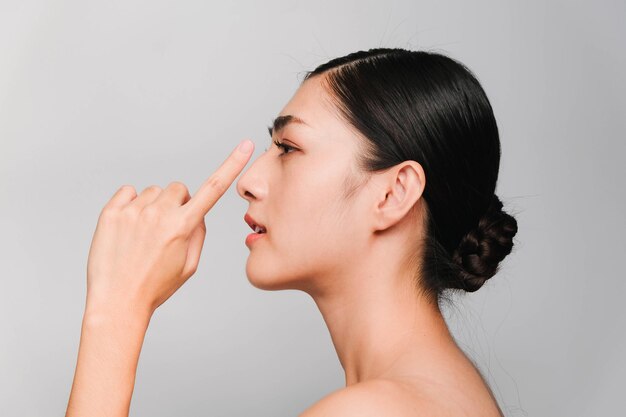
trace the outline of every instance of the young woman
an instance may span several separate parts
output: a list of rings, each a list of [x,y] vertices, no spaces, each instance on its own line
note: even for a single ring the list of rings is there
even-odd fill
[[[396,416],[502,416],[500,408],[480,373],[455,342],[440,311],[440,301],[449,291],[475,291],[497,272],[499,262],[511,252],[517,225],[495,194],[500,156],[498,130],[490,103],[476,78],[460,63],[441,54],[397,49],[372,49],[334,59],[310,72],[270,128],[273,145],[250,166],[237,183],[237,192],[250,203],[244,219],[256,231],[245,240],[250,252],[245,269],[251,285],[266,290],[299,289],[312,296],[328,327],[346,378],[346,387],[327,396],[302,413],[301,417]],[[205,236],[204,217],[251,158],[252,144],[245,140],[192,198],[184,185],[175,181],[163,190],[150,186],[138,196],[132,186],[122,186],[102,210],[89,254],[87,299],[76,371],[66,415],[128,415],[139,353],[152,313],[195,272]]]

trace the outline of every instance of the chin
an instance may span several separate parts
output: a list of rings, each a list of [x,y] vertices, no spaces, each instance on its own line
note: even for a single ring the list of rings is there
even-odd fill
[[[267,271],[261,272],[261,268],[255,267],[250,267],[249,261],[246,267],[246,274],[249,282],[256,288],[263,290],[272,291],[286,289],[285,282],[280,280],[275,274],[269,273]]]
[[[252,267],[249,261],[246,265],[246,273],[248,280],[254,287],[262,290],[271,291],[294,289],[303,289],[301,283],[294,279],[294,276],[287,276],[282,273],[275,273],[271,271],[271,268],[265,268],[259,265],[253,266]]]

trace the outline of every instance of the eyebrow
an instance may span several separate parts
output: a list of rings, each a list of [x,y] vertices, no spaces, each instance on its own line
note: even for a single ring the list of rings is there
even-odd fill
[[[295,123],[309,125],[298,117],[293,115],[282,115],[284,116],[279,116],[274,119],[272,126],[268,126],[268,131],[271,138],[275,132],[278,133],[283,129],[290,123]]]

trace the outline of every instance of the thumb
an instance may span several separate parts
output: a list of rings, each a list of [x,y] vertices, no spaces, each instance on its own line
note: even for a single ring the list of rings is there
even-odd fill
[[[186,262],[182,274],[183,278],[187,279],[193,275],[197,270],[202,249],[206,234],[206,227],[204,219],[202,220],[191,233],[188,249]]]

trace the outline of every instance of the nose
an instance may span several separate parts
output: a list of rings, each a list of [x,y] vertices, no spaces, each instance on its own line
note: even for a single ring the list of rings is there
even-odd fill
[[[240,196],[249,202],[263,198],[265,195],[267,187],[266,181],[261,174],[263,171],[261,167],[263,155],[259,156],[239,178],[236,185],[237,191]]]

